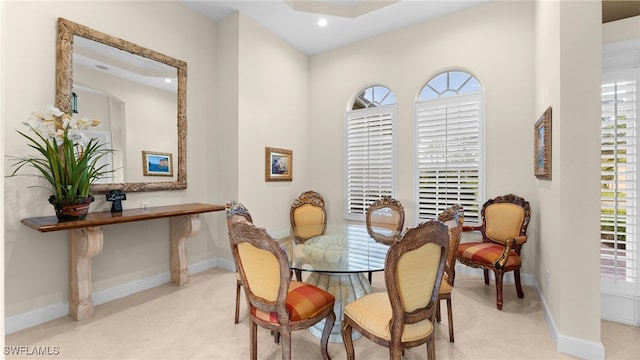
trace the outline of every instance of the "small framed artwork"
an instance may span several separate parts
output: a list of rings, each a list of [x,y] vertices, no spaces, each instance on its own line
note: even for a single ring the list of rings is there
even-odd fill
[[[173,176],[173,169],[172,154],[152,151],[146,151],[142,150],[143,172],[143,176]]]
[[[552,110],[549,106],[542,115],[536,122],[534,128],[534,174],[538,179],[551,180],[551,147],[552,125]]]
[[[284,149],[265,147],[265,181],[292,181],[292,167],[293,163],[292,158],[292,151]]]

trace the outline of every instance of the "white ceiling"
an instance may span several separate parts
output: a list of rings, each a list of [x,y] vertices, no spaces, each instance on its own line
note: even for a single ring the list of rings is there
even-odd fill
[[[396,29],[401,28],[451,13],[486,2],[487,0],[393,0],[389,1],[371,0],[313,0],[299,1],[264,0],[242,1],[195,0],[179,0],[188,7],[218,22],[237,10],[248,16],[306,54],[313,55]],[[315,24],[320,17],[325,17],[328,21],[328,26],[321,28]],[[331,13],[334,15],[325,15],[320,13]]]

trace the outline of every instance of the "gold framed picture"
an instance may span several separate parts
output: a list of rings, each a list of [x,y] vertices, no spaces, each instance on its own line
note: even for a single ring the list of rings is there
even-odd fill
[[[152,151],[146,151],[142,150],[143,172],[143,176],[173,176],[173,172],[172,153],[164,153]]]
[[[534,128],[534,174],[538,179],[551,180],[551,149],[552,127],[552,108],[548,107],[542,115],[536,122]]]
[[[293,167],[292,151],[290,150],[269,147],[265,147],[265,181],[292,181],[292,165]]]

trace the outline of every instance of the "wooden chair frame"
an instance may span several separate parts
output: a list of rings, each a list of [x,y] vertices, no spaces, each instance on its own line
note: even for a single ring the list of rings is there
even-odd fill
[[[230,201],[225,204],[226,219],[230,244],[231,244],[231,224],[236,221],[243,219],[249,223],[253,223],[251,215],[244,205],[236,201]],[[236,277],[237,281],[236,286],[236,292],[235,315],[234,322],[235,324],[239,323],[240,296],[242,284],[239,274],[236,269]]]
[[[374,224],[373,220],[373,215],[376,210],[389,209],[397,214],[398,214],[398,221],[394,230],[400,234],[403,228],[405,219],[405,213],[404,208],[400,201],[389,196],[385,196],[373,202],[366,210],[366,227],[369,234],[376,241],[389,245],[398,240],[398,237],[390,237],[373,231]],[[368,279],[371,284],[372,281],[372,272],[368,272]]]
[[[427,348],[428,359],[435,360],[435,329],[426,337],[412,341],[402,342],[402,334],[405,324],[413,324],[425,320],[434,323],[438,297],[439,288],[442,281],[449,243],[449,232],[447,226],[437,221],[428,221],[413,229],[409,229],[401,241],[395,242],[389,249],[385,263],[385,281],[392,310],[392,316],[390,322],[390,331],[391,339],[387,340],[371,333],[359,325],[345,313],[341,328],[348,360],[355,359],[352,336],[352,330],[356,330],[365,337],[377,344],[390,348],[390,359],[401,359],[404,349],[426,344]],[[407,252],[420,248],[429,243],[433,243],[440,246],[441,250],[437,273],[433,288],[427,306],[408,312],[404,312],[397,280],[397,265],[401,256]]]
[[[514,194],[507,194],[487,201],[483,206],[481,212],[482,223],[481,226],[464,226],[462,231],[480,231],[482,235],[482,243],[488,243],[500,245],[504,247],[501,255],[493,264],[482,264],[465,257],[458,253],[458,260],[463,264],[475,268],[483,268],[485,284],[489,285],[489,270],[493,271],[496,281],[496,305],[498,310],[501,310],[503,305],[503,277],[506,272],[514,271],[515,284],[518,297],[523,298],[524,294],[522,290],[520,272],[521,264],[512,265],[508,265],[509,258],[512,251],[520,257],[522,246],[527,240],[527,228],[530,221],[531,213],[529,202],[523,198]],[[491,239],[486,233],[486,211],[490,206],[502,203],[508,203],[520,206],[523,210],[524,214],[522,223],[520,227],[518,235],[508,239],[504,243]]]
[[[311,318],[303,320],[291,322],[289,313],[286,307],[286,303],[291,277],[287,255],[278,242],[269,236],[265,229],[256,227],[252,224],[237,222],[231,225],[232,252],[240,273],[242,281],[245,286],[245,294],[249,305],[266,312],[276,312],[280,324],[275,324],[258,318],[249,312],[251,321],[250,328],[250,359],[257,359],[257,325],[279,333],[283,360],[291,358],[291,331],[306,329],[326,318],[320,345],[323,359],[330,360],[327,348],[330,333],[336,318],[333,308],[333,303]],[[269,301],[254,294],[248,281],[238,247],[242,243],[247,243],[259,249],[265,250],[273,254],[280,266],[280,279],[277,297],[276,301]]]
[[[445,223],[452,221],[457,222],[457,227],[449,227],[449,246],[444,271],[447,276],[445,280],[450,287],[453,288],[455,277],[455,265],[457,257],[458,248],[460,243],[462,233],[464,218],[464,214],[463,207],[458,204],[454,204],[438,215],[438,221]],[[452,306],[451,291],[443,291],[442,286],[439,292],[438,305],[436,315],[436,321],[441,322],[440,301],[445,300],[447,305],[448,324],[449,334],[449,341],[454,343],[453,311]]]
[[[366,226],[369,233],[373,238],[382,242],[386,242],[391,243],[396,240],[395,238],[391,239],[381,238],[381,235],[371,231],[371,228],[375,225],[372,220],[375,211],[387,208],[398,214],[398,222],[397,222],[394,230],[401,232],[403,228],[405,219],[405,214],[404,207],[399,200],[386,196],[373,202],[366,210]]]

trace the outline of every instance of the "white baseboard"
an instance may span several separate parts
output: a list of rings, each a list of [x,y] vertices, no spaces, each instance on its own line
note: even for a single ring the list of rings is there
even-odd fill
[[[605,360],[605,350],[604,345],[600,342],[587,341],[583,339],[578,338],[561,334],[558,329],[538,283],[536,281],[534,285],[535,291],[543,306],[545,320],[551,336],[556,345],[556,349],[558,352],[574,356],[582,359],[597,360]]]
[[[69,303],[65,302],[47,306],[24,313],[5,318],[5,335],[9,334],[53,320],[65,316],[69,314]],[[92,298],[95,305],[98,305],[167,283],[170,281],[170,272],[164,272],[152,276],[93,293]],[[231,271],[235,271],[233,263],[223,259],[210,259],[202,262],[190,265],[188,268],[190,274],[195,274],[216,267],[219,262],[221,268],[226,269],[231,264]]]
[[[603,360],[605,352],[602,344],[560,334],[558,330],[537,282],[530,274],[521,274],[521,280],[523,285],[534,287],[535,291],[543,306],[545,319],[552,337],[556,345],[557,351],[584,359]],[[13,316],[5,319],[5,334],[9,334],[65,316],[69,314],[68,302],[51,305]],[[162,273],[94,293],[93,300],[96,305],[110,301],[170,282],[170,272]],[[189,273],[193,274],[217,267],[230,271],[235,271],[234,261],[217,258],[198,263],[189,266]],[[482,269],[476,269],[456,264],[456,273],[479,277],[483,277]],[[505,282],[514,282],[513,273],[507,273],[504,278]]]
[[[556,351],[583,359],[596,360],[605,360],[605,350],[603,344],[599,342],[593,342],[582,339],[561,334],[558,329],[540,289],[539,285],[532,275],[526,274],[521,274],[521,281],[523,285],[532,286],[535,290],[537,296],[540,300],[543,306],[544,316],[551,336],[556,346]],[[456,274],[463,274],[483,278],[483,273],[482,269],[468,267],[461,264],[456,264]],[[515,283],[513,272],[505,273],[504,282]],[[490,271],[490,278],[494,279],[493,273]]]

